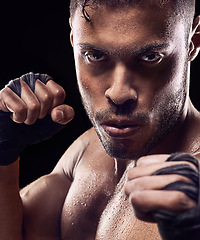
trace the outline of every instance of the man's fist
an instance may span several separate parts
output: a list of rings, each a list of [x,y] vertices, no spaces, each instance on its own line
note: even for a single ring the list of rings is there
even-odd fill
[[[132,205],[135,213],[138,218],[144,221],[157,221],[161,235],[164,240],[189,240],[191,239],[198,240],[200,235],[200,198],[199,183],[200,179],[199,174],[199,161],[190,154],[185,154],[177,153],[170,155],[155,155],[144,157],[138,160],[136,167],[128,171],[128,180],[125,186],[125,192],[129,198],[130,202]]]
[[[24,123],[28,125],[34,124],[36,120],[44,118],[48,113],[51,113],[52,120],[61,124],[65,124],[71,120],[74,116],[74,112],[72,108],[68,106],[63,104],[66,95],[64,89],[59,85],[52,80],[48,75],[42,74],[36,74],[31,73],[24,75],[20,78],[14,80],[9,83],[0,93],[0,110],[11,113],[11,117],[15,122],[20,123]],[[33,79],[32,81],[24,81],[28,78]]]
[[[63,128],[65,124],[72,120],[75,111],[70,106],[63,104],[66,95],[64,89],[53,81],[47,74],[38,74],[30,73],[24,75],[20,78],[11,81],[0,93],[0,165],[7,165],[17,160],[21,151],[28,145],[41,141],[50,137]]]

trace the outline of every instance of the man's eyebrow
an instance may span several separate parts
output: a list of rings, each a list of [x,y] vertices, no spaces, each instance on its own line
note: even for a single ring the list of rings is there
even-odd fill
[[[165,43],[152,43],[154,44],[150,44],[142,47],[138,49],[136,49],[132,51],[130,51],[130,54],[133,55],[139,55],[143,54],[147,52],[154,51],[158,51],[166,49],[169,47],[169,44]]]
[[[98,51],[102,53],[108,54],[117,53],[117,54],[122,55],[126,54],[135,56],[143,54],[150,51],[159,51],[165,49],[167,49],[169,46],[169,44],[165,43],[154,43],[143,46],[139,48],[131,48],[121,49],[113,50],[105,48],[98,47],[94,45],[86,43],[79,43],[78,46],[81,49],[93,51]]]
[[[88,50],[93,51],[97,51],[106,53],[111,52],[105,49],[101,48],[100,48],[91,44],[85,43],[79,43],[78,46],[80,49]]]

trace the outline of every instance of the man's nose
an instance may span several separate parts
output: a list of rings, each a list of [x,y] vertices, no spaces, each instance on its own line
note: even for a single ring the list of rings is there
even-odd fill
[[[117,105],[121,105],[128,101],[132,100],[132,101],[136,102],[138,97],[133,83],[134,79],[132,79],[132,77],[130,73],[130,69],[129,71],[126,66],[120,63],[116,65],[112,72],[111,78],[110,81],[111,84],[110,84],[105,93],[105,96]]]

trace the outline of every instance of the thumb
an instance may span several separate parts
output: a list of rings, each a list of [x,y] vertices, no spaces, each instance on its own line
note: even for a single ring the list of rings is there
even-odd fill
[[[51,117],[53,121],[58,123],[61,124],[66,124],[71,121],[74,117],[74,109],[71,107],[67,105],[63,104],[64,105],[60,105],[52,109],[51,113]]]

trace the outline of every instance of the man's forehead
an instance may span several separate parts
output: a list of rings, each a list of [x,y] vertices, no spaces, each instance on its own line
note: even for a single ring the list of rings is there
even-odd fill
[[[71,0],[70,11],[72,20],[77,10],[81,13],[82,17],[84,17],[86,21],[91,22],[91,20],[92,14],[97,13],[99,12],[100,8],[105,7],[110,8],[114,10],[119,9],[126,7],[139,7],[139,6],[145,10],[149,8],[155,9],[154,15],[155,14],[160,11],[164,13],[166,12],[171,13],[167,16],[176,19],[184,18],[185,22],[191,24],[193,20],[195,12],[195,0]]]
[[[133,37],[137,41],[138,38],[143,39],[147,38],[153,42],[155,37],[160,37],[164,38],[169,37],[169,29],[171,24],[168,19],[168,15],[167,11],[162,12],[146,6],[145,8],[134,6],[131,7],[117,8],[112,9],[102,5],[102,7],[88,11],[91,17],[91,23],[89,23],[84,19],[80,10],[75,14],[74,22],[75,30],[74,34],[76,34],[80,37],[91,37],[92,39],[105,40],[116,40],[124,42],[128,41],[132,41]]]
[[[90,18],[90,23],[94,26],[96,20],[102,24],[107,23],[107,19],[114,21],[119,19],[120,23],[120,26],[122,26],[124,22],[124,18],[122,22],[119,18],[119,16],[128,18],[131,14],[132,15],[138,11],[141,13],[137,16],[140,17],[140,22],[142,18],[142,15],[150,15],[150,16],[149,20],[162,17],[160,16],[165,16],[165,20],[168,21],[173,18],[172,17],[173,13],[174,13],[171,0],[146,0],[130,1],[125,1],[130,3],[128,4],[120,4],[119,5],[120,1],[116,1],[118,3],[114,4],[115,1],[111,1],[108,0],[107,2],[103,3],[105,1],[96,1],[92,4],[93,3],[86,5],[83,9],[81,5],[78,7],[75,16],[77,13],[85,20],[83,13],[84,11],[86,16]],[[112,14],[113,18],[109,18]],[[112,4],[110,3],[108,2],[112,2]]]
[[[117,1],[111,0],[89,0],[85,6],[84,5],[84,9],[86,12],[92,9],[96,10],[94,11],[98,10],[99,7],[107,7],[107,8],[111,7],[112,9],[116,8],[120,8],[128,6],[129,7],[138,6],[136,7],[140,6],[144,8],[153,7],[162,8],[169,7],[174,9],[174,7],[176,4],[176,0],[115,0]],[[81,3],[79,6],[83,6]]]
[[[171,0],[88,0],[86,5],[88,6],[93,5],[105,5],[120,6],[129,5],[148,4],[155,4],[161,6],[167,4],[173,4],[177,1]]]

